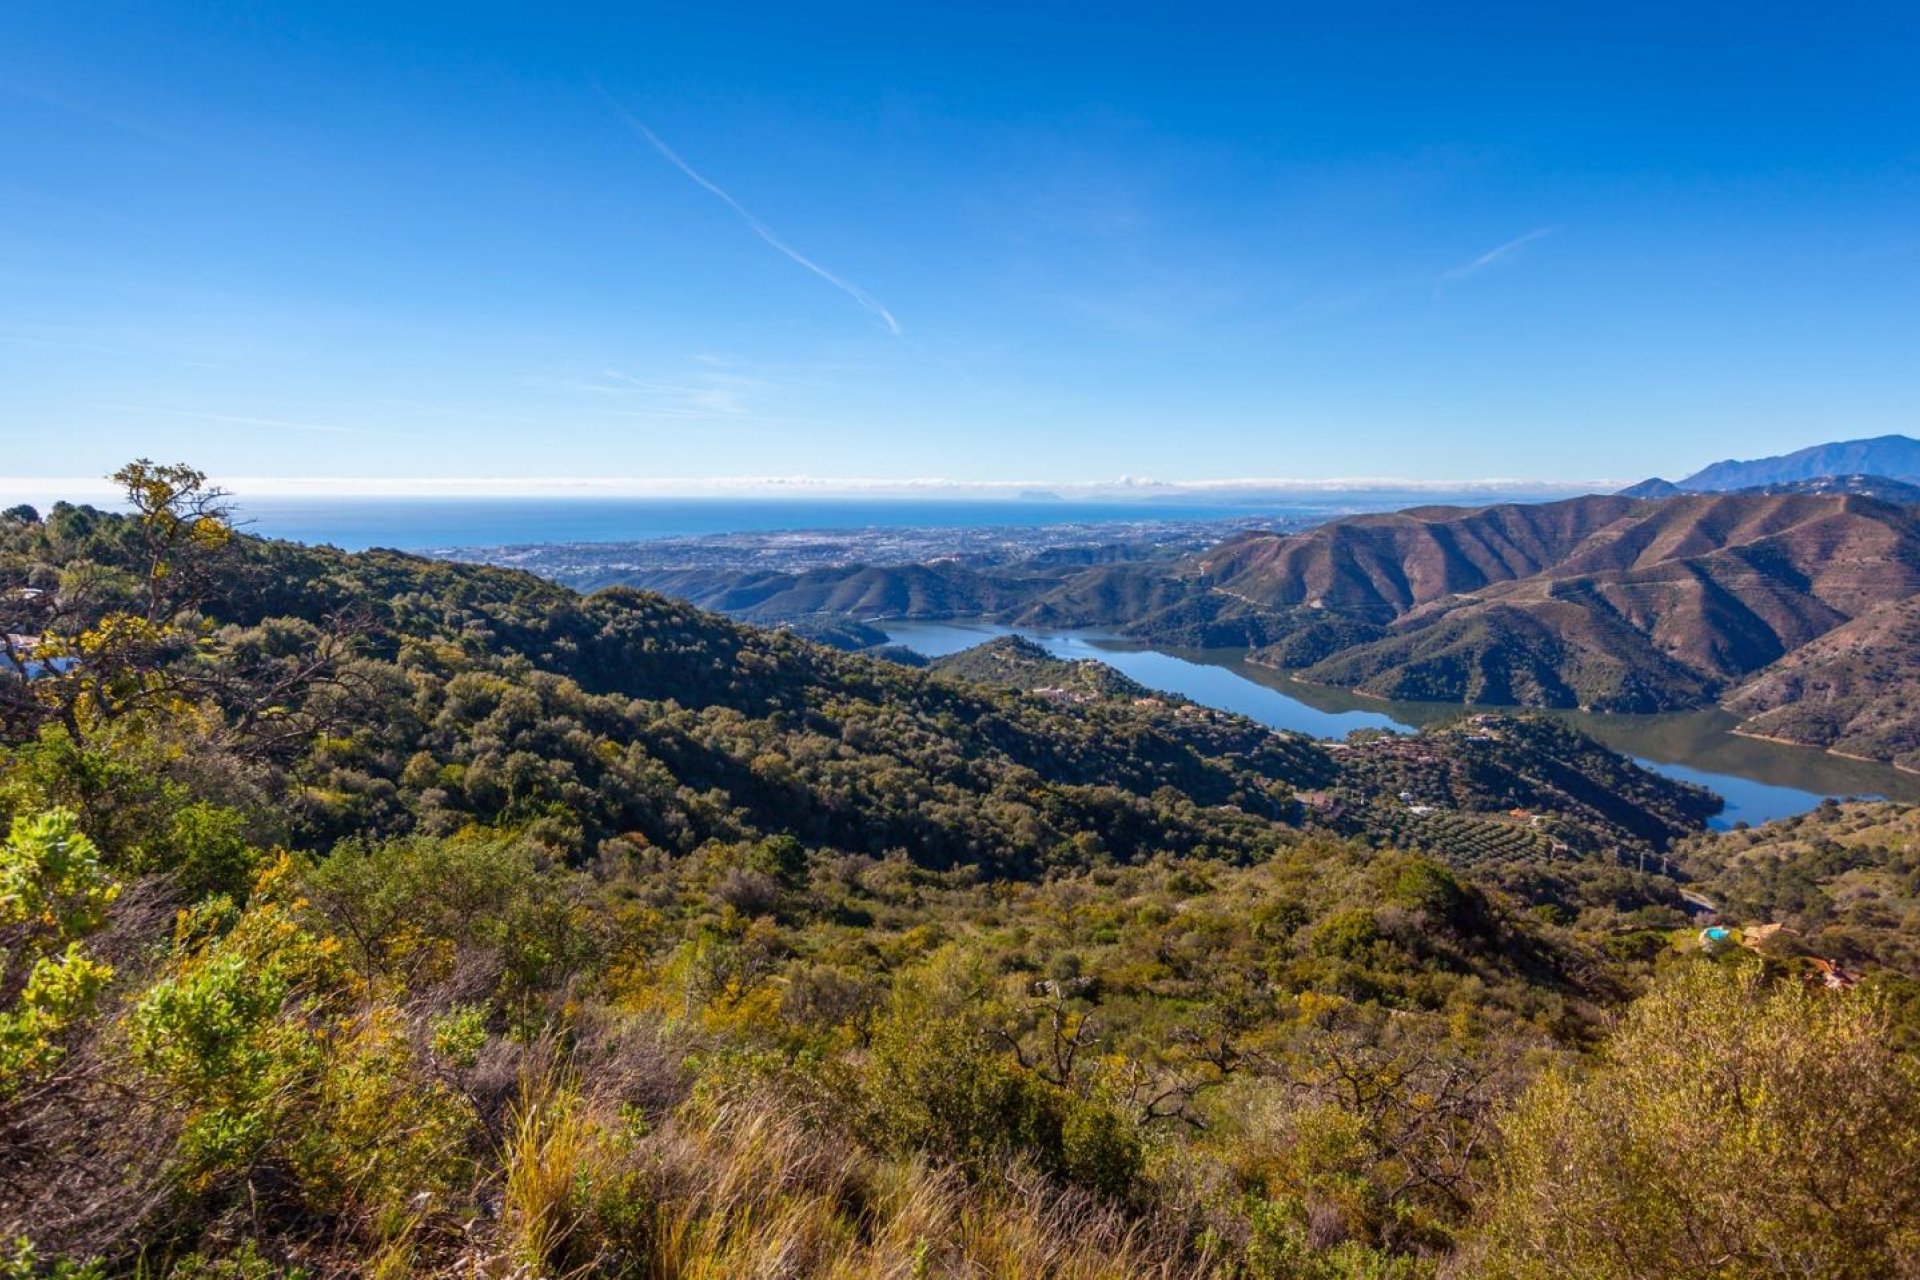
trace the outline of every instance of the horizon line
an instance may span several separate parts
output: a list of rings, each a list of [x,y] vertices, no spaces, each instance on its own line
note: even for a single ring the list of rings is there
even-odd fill
[[[933,477],[910,478],[775,476],[680,478],[658,477],[235,477],[211,481],[237,498],[724,498],[728,499],[857,498],[927,500],[1123,501],[1150,498],[1214,498],[1333,495],[1384,491],[1423,494],[1611,492],[1626,483],[1615,479],[1553,480],[1496,477],[1450,480],[1426,480],[1386,476],[1239,478],[1164,480],[1123,476],[1112,480],[961,480]],[[119,490],[105,478],[0,476],[0,501],[89,501],[117,496]]]

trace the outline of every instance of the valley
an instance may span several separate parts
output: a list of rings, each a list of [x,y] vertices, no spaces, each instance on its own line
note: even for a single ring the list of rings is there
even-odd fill
[[[1019,635],[1040,645],[1055,658],[1101,662],[1151,690],[1175,693],[1204,705],[1244,715],[1275,728],[1325,739],[1341,739],[1361,729],[1406,732],[1459,721],[1467,712],[1458,704],[1399,702],[1369,697],[1295,678],[1293,674],[1249,661],[1241,651],[1161,648],[1105,632],[1024,630],[993,623],[959,620],[948,622],[889,621],[878,625],[885,642],[933,658],[955,654],[1002,636]],[[1738,731],[1739,719],[1723,711],[1713,710],[1641,715],[1554,710],[1544,713],[1668,776],[1708,788],[1727,802],[1712,825],[1757,824],[1809,811],[1827,797],[1870,796],[1911,803],[1920,802],[1920,778],[1877,762],[1846,759],[1799,744],[1766,741]]]
[[[1742,733],[1912,770],[1920,765],[1920,634],[1910,624],[1920,581],[1920,508],[1852,491],[1817,491],[1687,494],[1657,499],[1603,496],[1478,508],[1427,507],[1338,517],[1303,528],[1176,527],[1135,539],[1063,540],[1035,552],[1007,538],[913,562],[869,535],[849,535],[797,562],[762,546],[697,563],[628,546],[615,557],[569,548],[563,577],[583,585],[623,584],[661,591],[750,622],[790,626],[857,650],[877,642],[846,624],[977,619],[1037,630],[1090,630],[1173,648],[1232,652],[1310,683],[1395,702],[1522,707],[1627,715],[1666,715],[1723,708]],[[554,552],[512,560],[552,574]]]
[[[0,478],[0,1280],[1920,1280],[1920,74],[1920,5],[721,5],[105,4],[0,5],[0,407],[9,429]]]
[[[890,1243],[941,1205],[940,1274],[1286,1277],[1274,1257],[1421,1280],[1474,1271],[1527,1216],[1535,1139],[1512,1118],[1555,1103],[1565,1071],[1614,1082],[1613,1052],[1658,1058],[1683,1090],[1698,1058],[1642,1023],[1670,1017],[1737,1045],[1760,1019],[1797,1045],[1841,1015],[1859,1075],[1820,1106],[1847,1109],[1920,1038],[1920,966],[1902,923],[1915,895],[1908,806],[1816,803],[1810,792],[1665,765],[1656,740],[1692,734],[1699,712],[1651,718],[1641,746],[1603,734],[1639,718],[1396,703],[1302,682],[1239,651],[1190,651],[1097,631],[813,612],[792,626],[752,626],[628,585],[582,593],[522,570],[261,539],[235,530],[199,472],[136,462],[123,471],[132,515],[64,503],[0,515],[0,622],[37,664],[0,680],[0,800],[10,813],[0,934],[32,967],[0,988],[0,1232],[26,1238],[17,1272],[205,1275],[204,1258],[241,1258],[242,1274],[360,1275],[398,1239],[413,1273],[636,1273],[628,1250],[671,1264],[655,1274],[757,1275],[770,1238],[825,1277],[853,1247],[875,1277],[909,1275],[934,1246]],[[1119,557],[1115,572],[1176,588],[1203,552]],[[1251,601],[1270,532],[1232,540]],[[1778,1004],[1828,986],[1865,994],[1832,1008]],[[1072,555],[1053,586],[1101,599]],[[1874,1270],[1897,1249],[1869,1232],[1853,1250]],[[1740,984],[1765,971],[1769,1005],[1748,1007]],[[1659,1090],[1635,1089],[1628,1115],[1668,1106]],[[1400,533],[1426,516],[1365,518]],[[1853,1120],[1820,1131],[1904,1132]],[[1017,1242],[978,1243],[974,1222]]]

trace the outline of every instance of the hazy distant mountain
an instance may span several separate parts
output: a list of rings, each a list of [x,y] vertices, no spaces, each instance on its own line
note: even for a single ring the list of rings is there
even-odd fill
[[[795,572],[698,569],[624,572],[618,582],[656,591],[744,620],[768,624],[835,615],[854,619],[971,617],[991,615],[1018,604],[1026,594],[1023,583],[1005,582],[990,573],[951,561],[891,566],[857,565]]]
[[[1679,489],[1692,492],[1725,492],[1846,475],[1871,475],[1906,481],[1920,481],[1920,440],[1897,434],[1870,439],[1817,445],[1784,455],[1748,461],[1726,460],[1712,465],[1676,483]]]
[[[1881,475],[1824,475],[1810,479],[1751,486],[1728,492],[1759,495],[1798,494],[1856,494],[1904,504],[1920,504],[1920,484]],[[1615,496],[1656,500],[1704,490],[1688,490],[1661,478],[1651,478],[1619,491]]]

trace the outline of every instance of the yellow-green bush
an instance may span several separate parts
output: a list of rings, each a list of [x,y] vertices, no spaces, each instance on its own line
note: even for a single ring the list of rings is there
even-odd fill
[[[183,915],[169,970],[142,996],[131,1017],[131,1042],[137,1058],[185,1116],[178,1156],[188,1187],[213,1194],[264,1167],[283,1168],[309,1212],[350,1217],[382,1235],[399,1229],[423,1198],[443,1197],[469,1184],[467,1149],[474,1138],[474,1117],[462,1098],[422,1071],[397,1010],[371,1001],[340,959],[338,944],[309,930],[300,918],[304,903],[291,895],[292,865],[283,859],[264,871],[245,910],[218,900]]]
[[[1757,962],[1728,968],[1698,961],[1687,965],[1635,1005],[1590,1072],[1552,1071],[1529,1090],[1508,1121],[1499,1187],[1491,1203],[1483,1275],[1528,1280],[1574,1275],[1601,1280],[1656,1275],[1687,1280],[1753,1275],[1797,1275],[1853,1280],[1920,1275],[1920,1061],[1890,1046],[1886,1008],[1871,995],[1766,981]]]
[[[15,818],[0,853],[0,993],[13,989],[12,999],[0,1004],[0,1099],[51,1068],[64,1055],[63,1039],[71,1026],[90,1012],[114,970],[87,952],[81,940],[101,927],[120,888],[104,872],[96,845],[78,830],[75,815],[63,809]]]

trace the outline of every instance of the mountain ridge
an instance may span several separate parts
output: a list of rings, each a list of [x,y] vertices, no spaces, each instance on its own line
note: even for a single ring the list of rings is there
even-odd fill
[[[1675,483],[1655,476],[1620,491],[1622,496],[1649,498],[1671,497],[1682,493],[1725,492],[1772,492],[1788,486],[1877,481],[1883,488],[1920,482],[1920,441],[1897,433],[1878,437],[1813,445],[1787,454],[1749,460],[1727,459],[1713,463]]]
[[[1855,474],[1878,475],[1897,480],[1920,480],[1920,440],[1895,433],[1882,436],[1814,445],[1785,454],[1750,460],[1727,459],[1708,465],[1678,483],[1682,489],[1698,491],[1728,491],[1763,485],[1812,480],[1827,476]]]
[[[1904,686],[1901,630],[1860,621],[1920,592],[1920,508],[1823,482],[1781,482],[1784,492],[1682,494],[1664,498],[1594,495],[1539,504],[1508,503],[1476,508],[1435,506],[1344,517],[1299,533],[1244,532],[1184,559],[1081,564],[1067,559],[978,567],[955,561],[913,566],[855,566],[800,574],[641,574],[636,582],[754,622],[789,622],[825,616],[856,619],[984,617],[1020,626],[1109,628],[1164,645],[1246,648],[1254,661],[1379,697],[1639,712],[1693,709],[1723,702],[1738,714],[1768,715],[1766,734],[1883,760],[1911,761],[1906,732],[1867,709]],[[1816,685],[1857,712],[1798,717],[1782,710]],[[1819,680],[1796,678],[1792,654],[1835,634]],[[1878,664],[1856,660],[1862,645],[1888,656]]]

